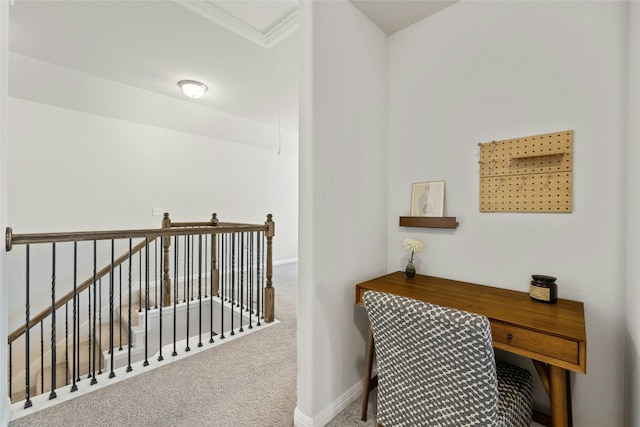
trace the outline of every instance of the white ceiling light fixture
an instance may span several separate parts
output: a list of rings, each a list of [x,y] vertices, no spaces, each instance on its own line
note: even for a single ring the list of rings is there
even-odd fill
[[[208,88],[205,84],[192,80],[182,80],[177,83],[183,91],[186,96],[193,98],[198,98],[202,97]]]

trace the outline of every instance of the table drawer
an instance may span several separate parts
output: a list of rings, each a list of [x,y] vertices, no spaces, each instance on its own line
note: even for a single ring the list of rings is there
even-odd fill
[[[579,347],[577,342],[572,340],[566,339],[537,332],[511,325],[498,322],[491,321],[492,337],[494,341],[533,352],[542,354],[575,364],[579,364]]]

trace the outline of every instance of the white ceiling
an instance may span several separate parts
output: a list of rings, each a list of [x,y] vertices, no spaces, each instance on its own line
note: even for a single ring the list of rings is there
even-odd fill
[[[389,0],[379,1],[373,0],[350,0],[353,5],[358,9],[388,35],[390,35],[431,15],[455,3],[460,0],[449,1],[437,0]]]
[[[89,74],[171,97],[185,99],[177,85],[178,80],[189,79],[204,82],[210,88],[204,98],[190,101],[206,107],[275,126],[280,123],[283,129],[298,131],[298,69],[297,0],[226,1],[208,0],[178,1],[135,1],[93,0],[59,1],[16,0],[10,10],[9,50],[19,54]],[[392,33],[450,5],[451,1],[409,1],[351,0],[354,5],[388,34]]]

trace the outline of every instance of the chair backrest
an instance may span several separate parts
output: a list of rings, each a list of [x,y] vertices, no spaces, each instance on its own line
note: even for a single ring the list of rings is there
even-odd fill
[[[401,426],[491,426],[498,423],[498,396],[496,371],[489,320],[484,316],[439,306],[395,295],[369,291],[362,297],[373,331],[379,378],[377,420],[386,427]]]

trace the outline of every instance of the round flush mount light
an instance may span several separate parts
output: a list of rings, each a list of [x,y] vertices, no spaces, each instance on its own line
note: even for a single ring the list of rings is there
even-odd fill
[[[196,81],[190,80],[183,80],[178,82],[178,86],[182,89],[185,95],[192,98],[198,98],[202,97],[207,90],[208,89],[206,85],[202,83]]]

